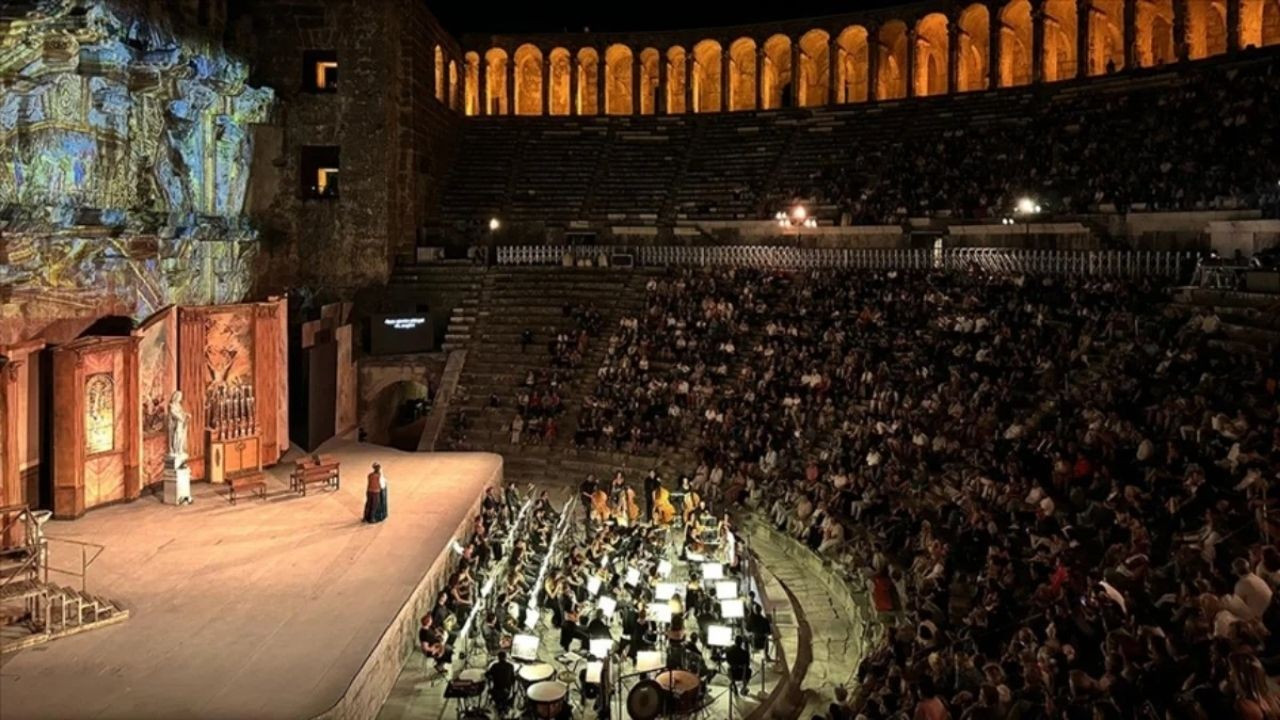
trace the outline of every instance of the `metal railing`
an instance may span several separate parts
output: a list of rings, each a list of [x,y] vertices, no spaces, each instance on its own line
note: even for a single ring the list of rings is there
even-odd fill
[[[87,570],[106,548],[102,545],[83,541],[60,538],[54,538],[45,536],[44,540],[46,544],[50,543],[70,545],[72,551],[78,551],[79,557],[79,570],[75,569],[74,565],[70,568],[63,568],[55,567],[47,559],[44,568],[44,581],[48,583],[48,573],[52,572],[80,579],[80,591],[85,593],[87,582]]]
[[[651,266],[727,267],[752,267],[786,269],[830,269],[935,270],[1124,277],[1184,277],[1195,265],[1195,253],[1134,250],[1041,250],[994,248],[921,249],[917,248],[803,248],[780,246],[583,246],[548,245],[544,246],[501,246],[496,249],[496,261],[499,266],[601,266],[599,260],[627,254],[636,265]]]

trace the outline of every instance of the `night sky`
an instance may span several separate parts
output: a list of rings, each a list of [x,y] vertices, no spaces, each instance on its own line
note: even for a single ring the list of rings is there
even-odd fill
[[[473,0],[447,0],[442,2],[428,2],[432,12],[454,34],[475,33],[497,33],[510,34],[591,30],[597,32],[670,30],[752,23],[835,14],[902,4],[905,0],[845,0],[841,2],[767,3],[756,2],[718,3],[693,1],[677,2],[646,0],[623,2],[616,0],[597,0],[593,2],[554,2],[486,3]]]

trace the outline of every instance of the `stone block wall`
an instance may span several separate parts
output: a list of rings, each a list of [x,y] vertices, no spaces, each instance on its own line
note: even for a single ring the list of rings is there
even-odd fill
[[[262,255],[259,263],[258,290],[267,293],[305,285],[348,298],[359,287],[384,284],[395,255],[411,253],[419,228],[426,224],[450,157],[459,115],[435,98],[435,46],[441,45],[446,72],[449,58],[461,59],[455,44],[421,0],[253,0],[228,19],[233,44],[253,59],[253,78],[278,90],[280,108],[272,128],[264,132],[256,164],[271,168],[254,176],[247,209],[262,234]],[[302,194],[301,157],[305,146],[333,146],[339,151],[339,197],[307,200]],[[340,75],[336,92],[316,93],[304,88],[304,55],[308,51],[335,51]]]

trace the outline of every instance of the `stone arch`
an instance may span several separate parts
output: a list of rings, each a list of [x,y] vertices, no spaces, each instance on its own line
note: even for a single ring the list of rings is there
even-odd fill
[[[508,55],[503,49],[494,47],[485,54],[486,70],[486,85],[484,98],[486,114],[493,115],[504,115],[509,114],[507,79],[507,73]]]
[[[433,55],[434,89],[436,99],[441,102],[445,102],[446,98],[445,77],[445,67],[443,51],[441,45],[434,45]]]
[[[448,63],[448,105],[450,109],[456,110],[458,98],[458,68],[456,60],[450,59]]]
[[[667,114],[681,114],[689,111],[686,105],[686,89],[688,54],[682,46],[673,46],[666,52],[667,90]]]
[[[1138,67],[1155,67],[1176,61],[1176,55],[1173,28],[1173,0],[1141,0],[1136,3],[1135,24],[1136,62]]]
[[[579,115],[594,115],[600,112],[598,92],[599,64],[599,56],[594,48],[584,47],[577,52],[577,92],[576,103]]]
[[[1010,0],[1000,11],[1000,87],[1010,87],[1030,84],[1032,77],[1032,57],[1031,52],[1033,37],[1031,6],[1029,0]]]
[[[605,54],[605,106],[606,114],[617,115],[628,115],[633,113],[632,83],[634,68],[634,56],[628,45],[614,44],[607,48]]]
[[[796,73],[798,80],[798,105],[802,107],[818,107],[828,104],[830,95],[830,35],[825,30],[814,29],[805,33],[799,40],[799,67]]]
[[[518,47],[514,55],[515,69],[515,83],[514,94],[515,115],[542,115],[543,77],[543,58],[541,50],[532,44],[525,44]]]
[[[1054,82],[1075,78],[1077,73],[1077,36],[1078,28],[1076,0],[1046,0],[1043,13],[1043,78],[1045,82]]]
[[[656,111],[656,100],[659,81],[659,51],[655,48],[650,47],[643,50],[640,54],[640,66],[641,74],[639,83],[640,93],[638,108],[640,114],[651,115]]]
[[[1208,0],[1207,2],[1187,3],[1186,38],[1189,59],[1196,60],[1226,53],[1227,49],[1227,35],[1226,6],[1225,0]]]
[[[767,39],[764,44],[759,73],[761,104],[763,109],[776,109],[790,105],[790,86],[792,78],[791,62],[792,58],[790,37],[779,34]]]
[[[882,25],[877,35],[878,47],[877,99],[888,100],[906,97],[907,82],[906,71],[908,46],[907,27],[902,21],[894,20]]]
[[[729,47],[730,61],[730,72],[728,109],[732,111],[755,109],[756,103],[757,71],[757,47],[753,38],[743,37],[733,42]]]
[[[957,79],[957,92],[979,91],[987,89],[989,80],[990,46],[990,14],[987,6],[981,3],[973,3],[960,14],[958,22]]]
[[[716,40],[704,39],[694,46],[692,56],[693,70],[691,74],[693,85],[693,111],[699,113],[716,112],[721,110],[721,87],[722,53],[720,44]]]
[[[1239,26],[1239,41],[1242,48],[1256,47],[1257,48],[1280,44],[1280,0],[1241,0]]]
[[[481,110],[480,98],[481,94],[479,85],[480,55],[474,51],[465,53],[464,60],[465,65],[464,80],[464,113],[468,116],[474,116],[480,114]]]
[[[1124,13],[1123,0],[1090,0],[1090,6],[1088,74],[1092,76],[1106,74],[1110,67],[1117,71],[1125,69],[1124,32]]]
[[[837,36],[837,103],[865,102],[868,98],[868,33],[864,27],[855,25],[846,28]]]
[[[949,33],[947,17],[941,13],[931,13],[921,18],[916,25],[915,58],[913,82],[916,96],[942,95],[948,92]]]
[[[370,388],[362,388],[363,407],[360,419],[360,427],[366,431],[368,443],[416,451],[417,440],[421,435],[424,419],[413,421],[406,414],[408,404],[415,401],[424,401],[430,398],[429,389],[426,384],[416,379],[388,377],[381,383]]]
[[[561,46],[552,49],[548,55],[548,61],[550,65],[550,87],[546,90],[549,94],[549,114],[562,116],[570,114],[572,105],[571,100],[571,83],[572,61],[569,51]]]

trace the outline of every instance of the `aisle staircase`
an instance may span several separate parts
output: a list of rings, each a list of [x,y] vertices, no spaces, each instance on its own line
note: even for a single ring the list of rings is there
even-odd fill
[[[0,653],[8,653],[32,647],[62,637],[124,621],[129,617],[129,611],[118,603],[87,592],[84,585],[87,568],[104,548],[100,545],[44,537],[41,527],[49,515],[31,511],[27,505],[0,506],[0,538],[5,541],[4,549],[0,550]],[[80,553],[80,567],[78,571],[50,567],[48,560],[50,541],[69,546]],[[48,577],[51,571],[80,578],[80,589],[49,582]]]

